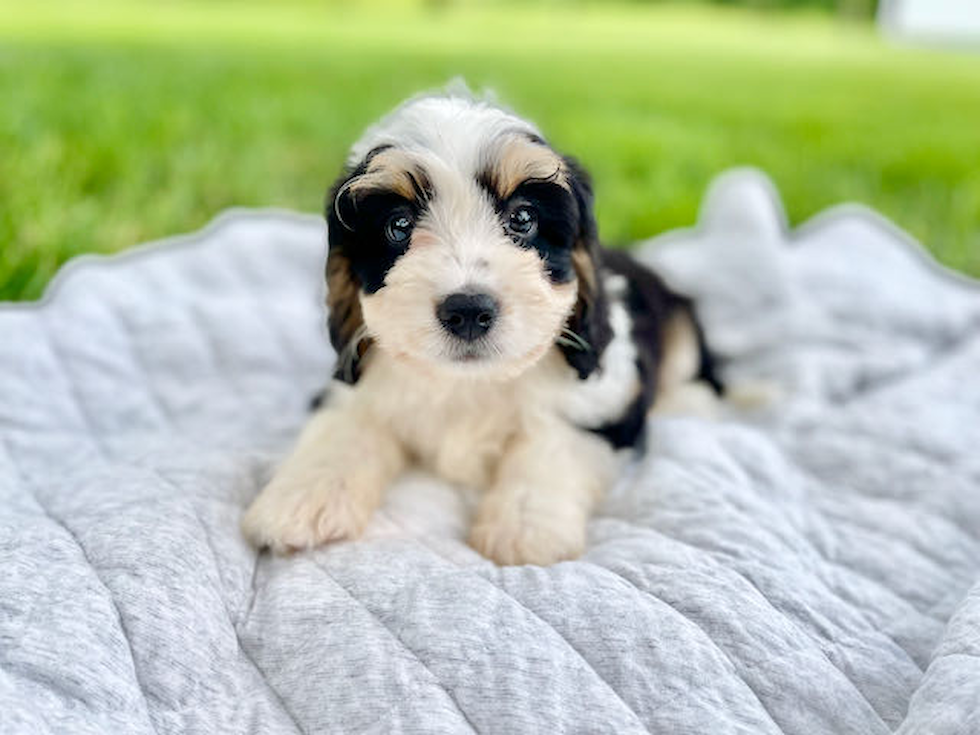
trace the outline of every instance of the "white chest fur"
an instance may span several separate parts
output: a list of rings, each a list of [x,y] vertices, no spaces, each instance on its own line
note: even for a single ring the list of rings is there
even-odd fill
[[[392,431],[417,463],[450,481],[485,488],[493,479],[494,469],[513,437],[534,432],[562,432],[572,427],[593,428],[620,418],[639,390],[634,347],[629,337],[630,319],[621,304],[614,304],[611,314],[615,335],[603,358],[601,369],[585,380],[580,380],[556,348],[549,351],[537,364],[516,378],[501,380],[453,377],[393,358],[379,351],[371,357],[371,362],[358,384],[348,392],[352,406],[369,414]]]
[[[515,378],[498,380],[456,377],[374,350],[356,386],[335,382],[324,406],[312,416],[295,447],[243,519],[244,532],[255,542],[282,551],[359,535],[382,500],[384,490],[411,461],[451,482],[483,492],[471,531],[470,543],[484,555],[503,563],[547,563],[579,555],[585,543],[585,524],[595,502],[615,476],[618,457],[607,440],[588,430],[619,419],[637,394],[636,351],[629,339],[629,319],[625,312],[613,316],[615,337],[604,354],[601,369],[582,381],[554,347],[536,364]]]

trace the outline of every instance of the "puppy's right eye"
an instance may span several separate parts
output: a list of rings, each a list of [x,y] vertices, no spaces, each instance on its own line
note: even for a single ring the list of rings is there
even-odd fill
[[[410,215],[404,212],[397,212],[389,217],[385,227],[385,236],[390,244],[398,246],[403,246],[408,242],[414,225],[414,221]]]

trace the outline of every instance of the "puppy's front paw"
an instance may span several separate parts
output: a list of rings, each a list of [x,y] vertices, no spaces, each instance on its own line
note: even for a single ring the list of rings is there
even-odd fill
[[[500,565],[516,565],[531,564],[545,566],[565,560],[578,558],[583,552],[585,544],[585,519],[566,522],[529,514],[518,514],[502,516],[486,513],[480,513],[471,530],[469,541],[471,546],[482,555]]]
[[[342,475],[327,471],[316,474],[288,475],[277,476],[265,487],[243,516],[242,529],[248,539],[257,546],[270,548],[277,553],[306,549],[331,541],[355,538],[361,534],[377,504],[378,492],[349,486]]]

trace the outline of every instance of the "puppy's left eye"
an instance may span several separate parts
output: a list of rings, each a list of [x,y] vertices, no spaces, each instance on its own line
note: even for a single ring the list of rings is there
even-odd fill
[[[512,210],[507,221],[506,228],[511,237],[516,240],[525,240],[531,238],[536,231],[537,225],[537,213],[533,207],[529,205],[521,205]]]
[[[385,227],[385,235],[390,244],[401,246],[405,245],[408,241],[415,222],[410,215],[404,212],[398,212],[389,217]]]

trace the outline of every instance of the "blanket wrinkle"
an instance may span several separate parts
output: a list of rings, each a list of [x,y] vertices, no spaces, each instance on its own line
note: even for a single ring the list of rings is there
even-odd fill
[[[242,639],[238,629],[233,623],[232,627],[237,643],[239,649],[252,668],[265,683],[265,688],[270,692],[282,711],[295,727],[296,731],[301,735],[307,735],[307,731],[302,727],[296,715],[287,704],[281,693],[266,678],[265,673],[255,660]]]
[[[430,677],[430,682],[443,691],[449,701],[454,707],[458,714],[466,723],[474,734],[479,732],[448,687],[431,669],[420,657],[417,652],[408,646],[385,621],[338,581],[323,564],[315,562],[317,566],[330,581],[361,609],[370,616],[382,630],[386,631],[390,638],[399,644],[402,649],[411,656]]]
[[[300,724],[296,716],[288,706],[280,693],[266,677],[263,671],[255,660],[242,639],[239,631],[247,622],[247,614],[239,625],[233,615],[226,595],[220,595],[230,625],[230,629],[234,635],[238,649],[258,677],[263,683],[283,712],[293,724],[300,735],[306,735],[306,731]],[[210,552],[213,571],[216,579],[221,580],[220,565],[220,557],[215,550],[207,527],[192,504],[191,510],[201,529],[201,536],[205,542]],[[167,477],[159,470],[152,468],[153,473],[176,493],[180,494],[180,488],[173,480]],[[249,606],[249,613],[255,598],[254,580],[258,569],[258,553],[255,566],[251,579],[251,592]]]
[[[111,590],[100,575],[96,566],[92,563],[84,546],[73,530],[62,520],[56,517],[40,499],[33,485],[20,470],[14,457],[8,449],[7,453],[15,471],[22,480],[23,485],[38,508],[49,520],[63,531],[76,547],[86,566],[104,592],[104,596],[115,613],[118,630],[129,652],[129,661],[133,675],[143,695],[144,708],[138,715],[143,716],[151,732],[158,732],[152,718],[147,691],[142,684],[141,675],[131,641],[127,632],[122,614]],[[57,682],[48,682],[48,686],[53,686],[64,692],[66,687],[58,686]],[[70,699],[80,699],[76,692]]]
[[[848,394],[833,396],[833,402],[841,406],[846,406],[872,395],[893,389],[902,383],[912,379],[921,378],[921,373],[941,367],[944,362],[958,357],[960,353],[975,347],[976,340],[980,337],[980,326],[971,322],[966,332],[956,337],[940,341],[930,354],[919,364],[900,368],[891,373],[873,376],[866,374],[859,377]]]
[[[611,566],[603,566],[591,562],[592,566],[611,574],[642,594],[646,595],[667,608],[675,615],[686,623],[697,629],[704,640],[726,660],[731,667],[732,671],[753,696],[755,700],[773,726],[780,732],[785,732],[763,700],[762,696],[751,684],[741,672],[725,649],[711,637],[700,623],[668,601],[659,596],[650,590],[643,588]]]
[[[557,636],[563,640],[569,650],[575,655],[576,659],[585,664],[587,668],[596,678],[606,686],[611,694],[619,698],[625,710],[635,721],[640,730],[648,732],[637,713],[620,697],[604,678],[586,658],[584,654],[565,637],[550,623],[544,620],[524,603],[490,579],[483,573],[470,574],[471,579],[477,579],[489,585],[496,591],[516,603],[528,613],[533,619],[554,631]],[[460,565],[430,545],[414,532],[410,531],[393,519],[383,509],[378,512],[384,515],[395,526],[401,529],[405,535],[431,555],[436,557],[457,569],[461,569]]]
[[[776,613],[784,618],[789,626],[807,635],[822,653],[830,664],[839,671],[848,682],[864,699],[884,723],[884,719],[881,713],[854,678],[831,654],[844,644],[849,642],[860,643],[856,635],[852,636],[842,630],[837,638],[830,635],[831,631],[824,626],[831,623],[829,619],[823,624],[813,618],[809,608],[794,619],[770,599],[747,574],[742,571],[737,564],[732,564],[730,568],[750,586],[754,589],[757,593]],[[917,664],[908,656],[909,662],[921,673]]]
[[[111,454],[108,448],[100,439],[102,435],[97,429],[89,408],[82,398],[76,384],[76,376],[73,368],[66,359],[64,354],[57,345],[57,340],[52,337],[47,328],[41,330],[50,353],[61,368],[64,375],[68,394],[77,416],[81,421],[84,428],[83,435],[106,463],[110,462]]]
[[[870,584],[891,595],[909,607],[915,612],[940,624],[944,622],[939,616],[918,610],[912,601],[900,596],[898,592],[863,574],[859,570],[844,566],[830,559],[809,537],[807,533],[801,531],[799,536],[811,549],[816,556],[816,565],[810,567],[810,572],[816,574],[816,578],[832,595],[837,594],[834,586],[826,578],[826,572],[820,565],[830,566],[849,575],[859,576],[863,584]],[[675,535],[669,535],[654,527],[646,527],[633,523],[629,519],[609,517],[606,519],[635,527],[638,533],[652,535],[689,547],[695,551],[710,551],[723,562],[727,562],[729,568],[744,577],[738,567],[738,562],[745,561],[727,551],[693,544]],[[899,649],[903,652],[905,659],[921,673],[923,667],[906,647],[891,634],[872,621],[867,611],[856,608],[867,624],[869,630],[886,637]],[[827,642],[833,642],[833,637],[825,634],[824,637]]]
[[[238,379],[238,372],[231,363],[226,362],[222,351],[213,332],[205,329],[195,329],[194,334],[200,338],[199,342],[204,345],[206,351],[210,358],[210,362],[216,376],[220,376],[221,380],[230,384],[235,390],[240,400],[247,401],[252,397],[249,391],[245,390]],[[201,305],[191,303],[188,310],[197,324],[207,324],[207,319]]]
[[[873,711],[881,717],[878,710],[852,678],[828,653],[827,646],[835,641],[826,630],[821,631],[812,619],[804,619],[803,615],[798,614],[794,619],[772,601],[739,567],[737,562],[742,561],[724,552],[716,552],[716,554],[728,557],[729,565],[721,568],[727,571],[731,571],[734,575],[748,586],[765,605],[785,621],[788,626],[804,635],[821,653],[830,665],[834,667],[848,683],[852,687],[859,693]],[[650,592],[658,599],[669,605],[671,604],[661,596]],[[910,658],[909,660],[917,669],[921,671]],[[679,614],[683,614],[680,610],[676,610]],[[811,632],[810,627],[816,628]]]
[[[640,731],[649,733],[648,729],[644,726],[641,719],[634,709],[630,707],[581,651],[553,625],[532,610],[522,601],[484,574],[475,575],[489,584],[506,597],[514,602],[530,616],[547,629],[551,630],[575,655],[600,682],[605,685],[610,693],[622,706],[635,722]]]
[[[170,411],[164,404],[155,388],[155,384],[147,367],[144,357],[136,345],[136,335],[131,325],[118,308],[109,308],[108,311],[126,335],[132,362],[139,370],[143,378],[141,383],[160,417],[169,431],[175,431],[176,427]]]
[[[256,550],[253,555],[254,561],[250,578],[250,591],[238,620],[235,624],[236,630],[246,627],[255,605],[258,595],[257,581],[260,568],[260,563],[263,558],[267,557],[270,552]]]
[[[260,316],[284,358],[284,365],[293,367],[302,364],[298,354],[287,339],[280,325],[268,308],[268,305],[253,297],[251,301],[255,306],[254,313]],[[242,275],[242,279],[245,283],[243,290],[246,299],[250,294],[257,294],[262,292],[260,285],[254,277],[244,261],[234,261],[232,268],[237,273]]]

